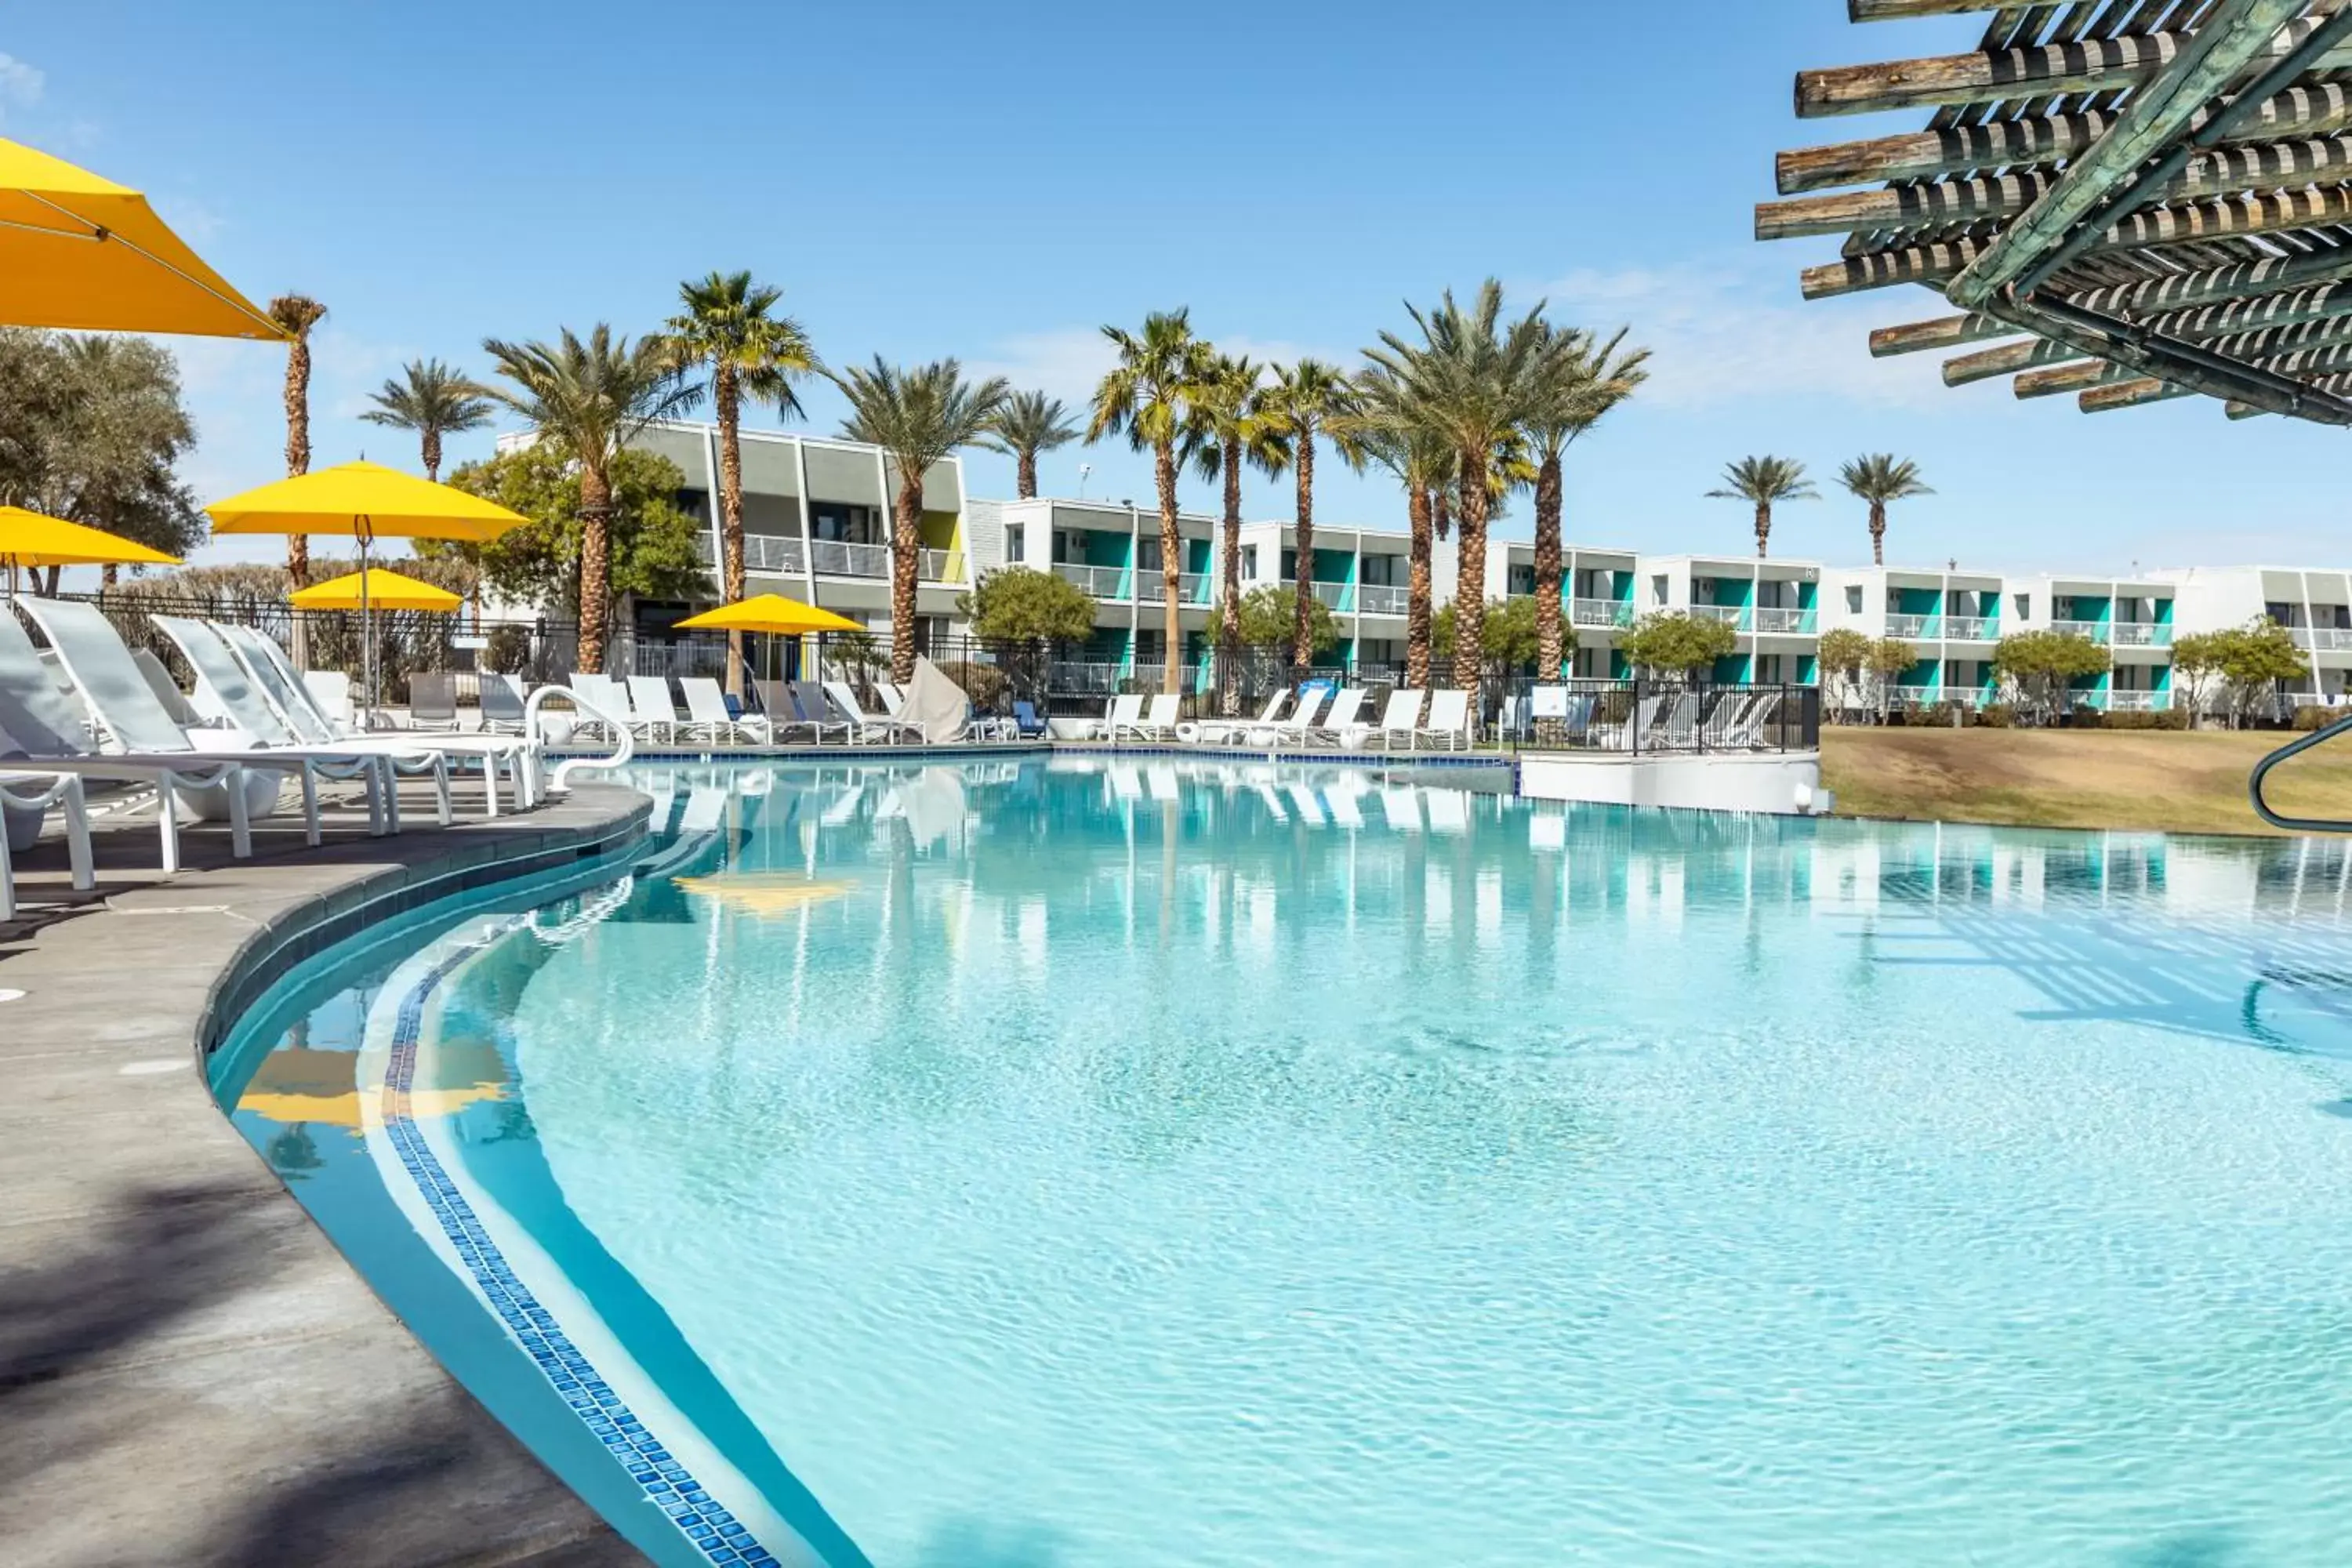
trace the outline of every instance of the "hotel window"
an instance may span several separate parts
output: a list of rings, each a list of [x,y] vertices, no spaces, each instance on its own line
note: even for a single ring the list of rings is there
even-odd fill
[[[1864,589],[1860,584],[1849,584],[1844,589],[1846,606],[1848,613],[1860,614],[1863,608]]]
[[[2029,620],[2032,615],[2030,594],[2020,593],[2012,596],[2017,616],[2021,621]]]
[[[1006,528],[1004,539],[1004,563],[1009,564],[1020,564],[1025,560],[1025,525],[1016,524]]]
[[[1258,578],[1259,545],[1253,543],[1242,547],[1240,559],[1244,580],[1255,581]]]
[[[1756,660],[1756,670],[1753,678],[1756,682],[1765,684],[1776,684],[1782,680],[1783,656],[1775,654],[1759,656]]]
[[[1513,565],[1508,568],[1507,594],[1515,596],[1531,595],[1535,590],[1534,569],[1531,563],[1524,565]]]
[[[1668,576],[1662,574],[1652,576],[1652,603],[1656,605],[1665,605],[1668,602]]]
[[[858,543],[881,543],[875,509],[851,503],[814,501],[810,506],[810,523],[813,538],[821,541]]]

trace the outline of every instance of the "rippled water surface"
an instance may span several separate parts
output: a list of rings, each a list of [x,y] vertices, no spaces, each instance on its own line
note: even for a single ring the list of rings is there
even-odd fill
[[[679,837],[631,885],[572,915],[565,940],[488,966],[451,1006],[499,1041],[511,1082],[490,1103],[449,1109],[474,1135],[532,1137],[570,1214],[641,1287],[817,1502],[875,1563],[980,1568],[1253,1564],[2337,1564],[2352,1559],[2352,961],[2341,854],[2314,847],[1566,810],[1349,772],[1063,762],[642,775]]]

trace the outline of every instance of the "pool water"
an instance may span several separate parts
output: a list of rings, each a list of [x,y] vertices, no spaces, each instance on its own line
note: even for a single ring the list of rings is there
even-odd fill
[[[626,876],[528,910],[469,911],[291,985],[231,1052],[235,1117],[443,1358],[659,1562],[850,1562],[969,1568],[1280,1564],[2339,1564],[2352,1556],[2352,863],[2334,846],[1773,820],[1533,805],[1481,791],[1487,774],[1065,758],[929,767],[645,771],[667,832]]]

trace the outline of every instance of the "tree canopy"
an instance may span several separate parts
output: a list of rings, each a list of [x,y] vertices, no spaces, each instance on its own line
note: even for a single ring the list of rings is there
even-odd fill
[[[2183,636],[2174,644],[2172,664],[2176,681],[2192,715],[2202,707],[2217,683],[2225,700],[2225,709],[2233,725],[2252,717],[2275,693],[2279,682],[2302,677],[2309,666],[2288,629],[2264,616],[2256,616],[2243,626]]]
[[[2107,650],[2080,634],[2044,629],[2011,634],[1996,644],[1991,663],[2014,691],[2019,706],[2031,714],[2046,719],[2055,715],[2062,697],[2074,680],[2105,672],[2112,666]]]
[[[420,554],[456,554],[477,562],[484,585],[493,595],[562,616],[577,616],[583,524],[580,470],[563,452],[549,444],[536,444],[456,469],[449,483],[515,510],[531,521],[488,544],[460,546],[419,544]],[[624,595],[674,601],[712,596],[714,590],[698,548],[704,524],[675,503],[685,477],[672,461],[640,448],[623,448],[605,466],[613,495],[609,533],[608,611]]]
[[[1506,673],[1523,669],[1538,662],[1539,650],[1537,603],[1531,596],[1522,595],[1507,599],[1491,597],[1486,603],[1484,626],[1484,655],[1488,670]],[[1457,623],[1454,605],[1450,603],[1433,616],[1431,641],[1435,656],[1448,659],[1454,658]],[[1566,653],[1572,654],[1576,645],[1573,627],[1563,627]]]
[[[1251,591],[1240,601],[1240,627],[1243,643],[1253,647],[1275,648],[1293,647],[1297,621],[1297,595],[1293,587],[1261,586]],[[1307,613],[1313,648],[1318,653],[1330,650],[1339,641],[1339,626],[1328,606],[1310,593],[1307,596]]]
[[[1096,602],[1080,588],[1055,574],[1013,565],[984,573],[958,601],[959,611],[970,619],[972,636],[982,640],[1025,644],[1082,641],[1092,633]]]
[[[1631,667],[1684,678],[1735,652],[1738,645],[1737,631],[1726,621],[1678,612],[1657,612],[1643,616],[1620,642],[1619,648]]]

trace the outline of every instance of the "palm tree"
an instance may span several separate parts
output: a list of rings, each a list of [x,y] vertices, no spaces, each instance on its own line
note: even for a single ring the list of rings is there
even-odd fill
[[[1542,304],[1505,325],[1501,286],[1491,279],[1484,282],[1465,310],[1448,290],[1433,310],[1406,307],[1422,339],[1417,344],[1384,331],[1377,347],[1365,351],[1373,366],[1403,384],[1426,420],[1451,441],[1455,454],[1454,493],[1459,541],[1454,667],[1456,682],[1475,691],[1483,677],[1486,525],[1494,508],[1496,454],[1512,447],[1571,347],[1541,321]]]
[[[1133,450],[1153,452],[1163,582],[1163,693],[1174,695],[1181,689],[1180,610],[1181,563],[1177,502],[1178,449],[1194,422],[1192,409],[1213,378],[1212,349],[1191,332],[1188,309],[1148,314],[1139,334],[1105,324],[1101,331],[1118,349],[1118,362],[1097,384],[1086,437],[1089,444],[1109,434],[1125,433]]]
[[[1053,450],[1078,438],[1081,430],[1068,421],[1064,405],[1041,391],[1012,393],[992,425],[992,434],[980,442],[984,447],[1015,457],[1017,500],[1034,499],[1037,493],[1037,455]]]
[[[1647,348],[1624,349],[1625,328],[1602,343],[1587,331],[1554,329],[1573,342],[1573,350],[1561,360],[1525,431],[1536,459],[1534,556],[1533,564],[1538,666],[1546,680],[1557,679],[1567,654],[1562,629],[1562,471],[1565,450],[1646,380]]]
[[[1405,686],[1411,689],[1425,689],[1429,683],[1433,597],[1432,560],[1440,509],[1451,510],[1447,495],[1457,458],[1451,439],[1414,405],[1411,390],[1388,372],[1370,368],[1357,377],[1354,411],[1347,419],[1354,441],[1367,458],[1391,471],[1405,489],[1410,531]]]
[[[1709,498],[1742,500],[1753,504],[1759,559],[1767,556],[1774,505],[1781,500],[1818,499],[1817,491],[1805,476],[1804,465],[1799,460],[1769,456],[1746,458],[1726,467],[1723,488],[1706,492]]]
[[[1240,712],[1241,690],[1234,677],[1239,667],[1241,641],[1240,531],[1243,513],[1242,474],[1244,464],[1255,464],[1269,473],[1278,472],[1283,461],[1280,437],[1268,426],[1262,400],[1264,368],[1246,356],[1219,354],[1193,400],[1195,467],[1204,478],[1222,479],[1223,510],[1219,554],[1221,573],[1218,652],[1223,711],[1230,718]]]
[[[420,438],[422,462],[428,480],[437,481],[445,436],[482,428],[490,419],[493,404],[474,383],[437,359],[410,362],[404,368],[405,382],[388,380],[371,400],[377,405],[360,416],[369,423],[416,432]]]
[[[485,387],[485,395],[520,415],[578,465],[582,531],[578,568],[579,668],[600,672],[604,665],[610,574],[610,526],[614,506],[609,466],[621,447],[649,423],[688,411],[700,400],[701,388],[683,380],[667,343],[655,336],[632,341],[599,322],[584,341],[565,328],[554,344],[485,340],[483,348],[514,388]]]
[[[327,313],[325,305],[307,296],[289,293],[271,300],[268,308],[268,315],[288,337],[288,359],[282,392],[287,426],[286,458],[289,477],[308,473],[310,461],[309,392],[311,371],[310,332]],[[288,573],[294,587],[307,584],[309,558],[307,536],[298,533],[288,536]]]
[[[898,467],[892,550],[892,681],[902,683],[913,679],[917,652],[914,639],[924,482],[929,469],[959,449],[985,437],[1010,395],[1008,383],[997,376],[975,385],[962,377],[960,363],[952,358],[909,369],[890,366],[877,356],[870,368],[852,367],[841,374],[826,373],[851,404],[852,415],[841,426],[844,437],[880,447]]]
[[[782,289],[754,283],[750,271],[713,272],[701,280],[680,283],[681,311],[667,321],[662,342],[681,374],[693,375],[707,367],[719,437],[722,598],[731,604],[746,596],[740,429],[742,399],[748,395],[793,416],[802,413],[793,384],[816,368],[818,363],[807,334],[794,319],[771,314],[782,297]],[[742,633],[729,633],[728,692],[741,699],[745,676]]]
[[[1294,529],[1297,561],[1292,665],[1294,684],[1306,679],[1314,656],[1314,541],[1313,490],[1318,435],[1328,436],[1335,451],[1352,467],[1360,467],[1363,458],[1349,434],[1353,384],[1344,374],[1324,362],[1304,357],[1287,368],[1276,367],[1261,402],[1269,435],[1277,440],[1296,480]]]
[[[1916,463],[1890,454],[1867,454],[1841,467],[1840,481],[1847,490],[1869,506],[1869,529],[1875,564],[1884,566],[1884,540],[1886,529],[1886,507],[1892,501],[1934,493],[1921,479]]]

